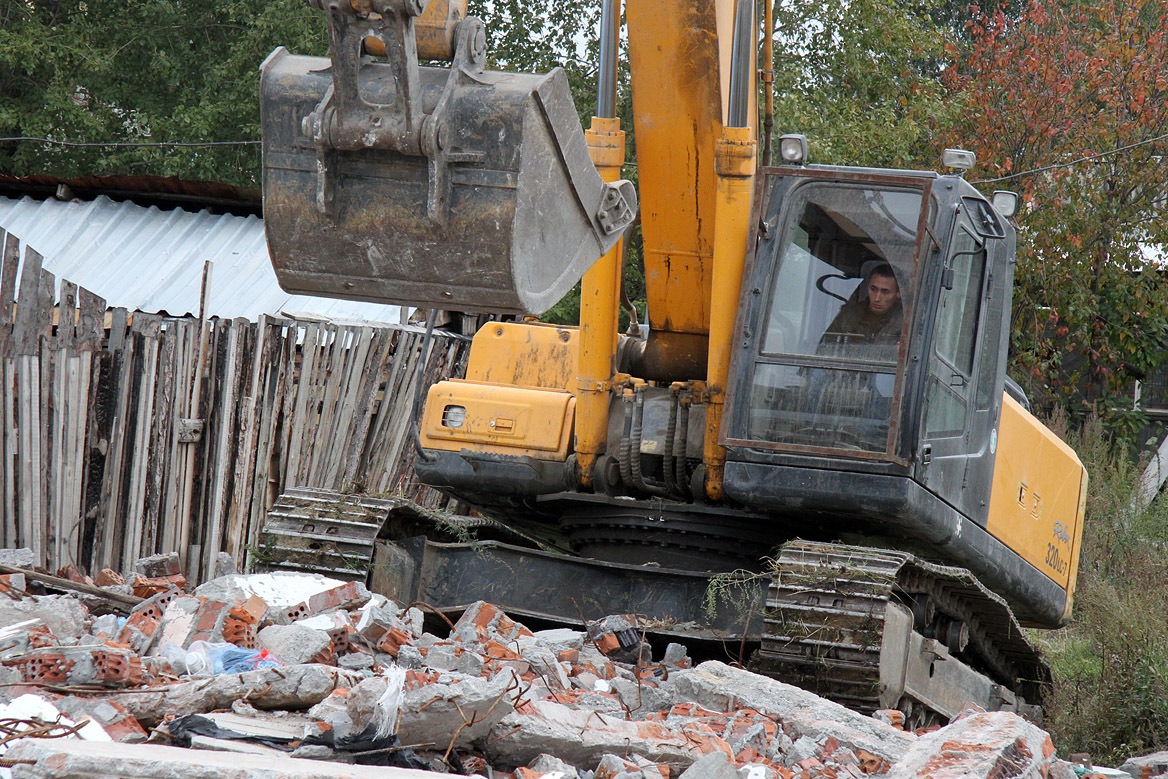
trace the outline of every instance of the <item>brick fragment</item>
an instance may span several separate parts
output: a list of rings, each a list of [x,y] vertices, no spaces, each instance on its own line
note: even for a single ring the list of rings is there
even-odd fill
[[[389,628],[376,643],[376,649],[397,658],[402,646],[410,643],[411,637],[408,633],[403,630],[396,628]]]
[[[94,578],[94,584],[101,587],[107,587],[125,585],[125,578],[111,568],[103,568]]]
[[[876,711],[872,714],[873,718],[885,723],[899,730],[905,730],[905,717],[903,712],[895,709],[882,709]]]
[[[365,585],[356,581],[351,581],[312,596],[305,601],[287,610],[286,615],[290,621],[294,622],[305,618],[340,609],[351,609],[359,607],[370,599],[371,595]]]
[[[529,637],[534,635],[527,627],[513,620],[498,607],[484,601],[478,601],[470,606],[455,624],[450,636],[451,640],[472,644],[483,644],[491,642],[507,646],[522,636]]]
[[[619,661],[633,663],[651,660],[651,647],[642,640],[643,633],[636,615],[626,614],[624,615],[610,615],[600,620],[588,622],[586,626],[588,637],[597,649],[607,656]]]
[[[140,576],[148,578],[165,577],[173,576],[181,573],[181,563],[177,551],[149,556],[138,559],[134,565],[134,569]]]
[[[13,597],[18,599],[26,594],[27,586],[26,576],[22,573],[0,574],[0,593]]]
[[[42,684],[59,685],[84,685],[91,684],[109,687],[137,686],[145,682],[141,658],[131,650],[112,646],[74,646],[33,649],[23,655],[3,661],[4,665],[15,668],[20,672],[23,681]]]
[[[138,604],[131,612],[117,638],[118,642],[132,648],[135,652],[142,654],[148,649],[161,623],[165,610],[175,598],[177,594],[173,590],[157,594]]]
[[[172,590],[185,591],[187,587],[187,579],[180,573],[158,577],[150,577],[136,576],[132,584],[132,591],[135,596],[143,598],[149,598],[157,594]]]

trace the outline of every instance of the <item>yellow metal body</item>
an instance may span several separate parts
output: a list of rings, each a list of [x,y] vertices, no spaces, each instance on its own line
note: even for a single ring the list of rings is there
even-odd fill
[[[732,335],[738,308],[746,254],[754,174],[756,167],[756,143],[750,128],[727,127],[716,147],[716,169],[718,180],[714,262],[707,376],[708,398],[703,460],[706,466],[705,492],[708,498],[718,502],[723,498],[722,474],[726,456],[724,446],[719,442],[730,364]]]
[[[564,462],[570,449],[576,399],[573,390],[578,354],[579,330],[536,323],[496,323],[480,328],[473,341],[465,380],[446,380],[433,385],[428,393],[420,433],[424,447],[455,452],[467,448],[477,451]],[[458,428],[442,424],[450,408],[465,408],[465,418]]]
[[[476,334],[472,343],[466,374],[467,380],[504,386],[518,386],[572,391],[575,384],[576,367],[578,359],[579,333],[578,328],[536,323],[493,322],[481,328]]]
[[[635,106],[634,117],[648,315],[651,332],[707,334],[709,329],[716,198],[715,145],[722,133],[724,95],[728,90],[728,55],[734,7],[726,1],[676,0],[666,3],[632,0],[626,4],[631,82]]]
[[[424,59],[447,61],[453,59],[454,34],[458,23],[466,17],[467,0],[429,0],[421,16],[416,19],[414,25],[418,57]],[[378,38],[368,36],[363,43],[367,52],[376,56],[386,56],[385,44]],[[353,8],[369,11],[367,0],[352,0]]]
[[[576,397],[567,392],[450,380],[434,385],[429,391],[421,428],[422,445],[435,450],[458,451],[469,448],[475,451],[561,461],[566,458],[571,438],[571,425]],[[465,418],[460,428],[453,428],[443,425],[444,410],[453,406],[465,408]]]
[[[577,456],[578,482],[584,487],[590,486],[593,464],[605,448],[611,378],[614,370],[613,361],[617,340],[617,319],[620,298],[623,238],[585,274],[581,285],[579,369],[575,449]],[[594,117],[586,138],[592,160],[604,181],[619,180],[625,154],[625,133],[621,131],[619,119]]]
[[[1001,416],[987,530],[1070,594],[1075,588],[1082,534],[1087,475],[1074,451],[1006,394]],[[1064,618],[1069,617],[1072,603],[1068,596]]]

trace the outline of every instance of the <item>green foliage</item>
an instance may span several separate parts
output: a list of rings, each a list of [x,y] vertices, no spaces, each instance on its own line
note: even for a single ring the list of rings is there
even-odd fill
[[[949,74],[949,85],[959,93],[964,119],[952,134],[971,140],[991,179],[985,184],[1018,188],[1024,203],[1013,316],[1013,365],[1032,398],[1045,408],[1060,405],[1081,417],[1103,400],[1122,392],[1134,374],[1152,371],[1163,359],[1168,333],[1168,282],[1145,248],[1168,241],[1168,226],[1162,218],[1163,186],[1168,170],[1161,139],[1168,131],[1168,9],[1161,3],[1133,0],[1086,4],[1072,0],[1033,0],[1019,16],[991,7],[973,24],[971,50]],[[1111,414],[1119,433],[1136,427],[1128,406],[1097,406]]]
[[[259,141],[258,65],[278,44],[298,53],[322,54],[327,51],[324,16],[296,0],[272,0],[258,5],[240,0],[131,0],[115,3],[78,0],[18,0],[0,5],[0,137],[46,138],[70,144],[130,144],[89,146],[56,145],[27,141],[0,141],[0,171],[13,174],[40,173],[67,176],[106,174],[154,174],[255,186],[259,179],[259,145],[163,146],[145,144]]]
[[[1109,446],[1101,421],[1092,417],[1080,433],[1069,437],[1091,474],[1085,530],[1073,621],[1068,628],[1043,637],[1054,671],[1054,690],[1046,705],[1046,725],[1062,754],[1089,752],[1098,764],[1117,764],[1128,757],[1162,749],[1168,741],[1168,589],[1148,585],[1161,582],[1168,573],[1163,551],[1168,540],[1168,505],[1162,497],[1145,510],[1133,505],[1140,470],[1124,448]]]
[[[597,34],[601,5],[593,0],[568,0],[561,2],[543,0],[468,0],[468,15],[477,16],[485,22],[488,38],[488,65],[494,69],[522,72],[545,73],[559,66],[565,70],[578,112],[585,123],[595,112],[596,90]]]
[[[955,34],[936,23],[929,11],[940,9],[940,2],[910,3],[899,0],[790,0],[778,6],[775,35],[776,133],[799,132],[808,135],[812,162],[855,165],[936,168],[941,152],[930,132],[933,127],[947,125],[954,110],[939,79],[946,56],[946,41]]]

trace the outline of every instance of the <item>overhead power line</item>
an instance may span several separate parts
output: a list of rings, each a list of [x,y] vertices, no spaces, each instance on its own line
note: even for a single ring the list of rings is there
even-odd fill
[[[1036,174],[1053,170],[1065,168],[1099,159],[1163,140],[1168,138],[1168,132],[1155,137],[1123,146],[1112,150],[1082,157],[1075,160],[1036,168],[995,178],[977,180],[970,183],[974,184],[990,184]]]
[[[0,137],[0,142],[10,142],[14,141],[29,142],[35,142],[50,145],[78,148],[97,147],[117,147],[140,148],[163,147],[206,147],[229,146],[257,146],[262,143],[256,140],[240,141],[171,142],[78,142],[62,141],[46,138],[18,136],[19,137]]]

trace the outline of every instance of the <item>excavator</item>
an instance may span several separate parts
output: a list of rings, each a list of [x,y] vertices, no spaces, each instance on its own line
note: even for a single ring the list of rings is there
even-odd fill
[[[445,557],[422,579],[469,582],[478,590],[429,594],[435,600],[485,597],[516,611],[572,620],[589,604],[621,598],[681,636],[720,631],[758,643],[751,667],[863,711],[898,708],[912,726],[951,716],[967,703],[1037,715],[1050,671],[1023,628],[1061,626],[1071,615],[1088,477],[1074,452],[1030,413],[1024,394],[1005,374],[1015,256],[1014,193],[982,194],[962,177],[975,161],[967,151],[947,150],[944,173],[810,164],[804,136],[782,135],[770,165],[770,129],[759,132],[760,87],[770,86],[770,14],[760,26],[752,0],[624,0],[638,183],[623,180],[627,140],[615,110],[620,0],[603,0],[597,116],[581,130],[563,72],[524,74],[488,70],[484,25],[453,0],[309,0],[329,16],[330,58],[304,57],[277,48],[261,67],[265,221],[273,266],[287,291],[494,315],[473,337],[465,376],[432,384],[416,419],[417,477],[476,509],[481,521],[531,545],[478,541],[425,548]],[[619,333],[623,242],[639,211],[649,325],[632,334]],[[743,612],[696,607],[720,579],[763,583]],[[551,325],[533,318],[581,281],[580,326]]]

